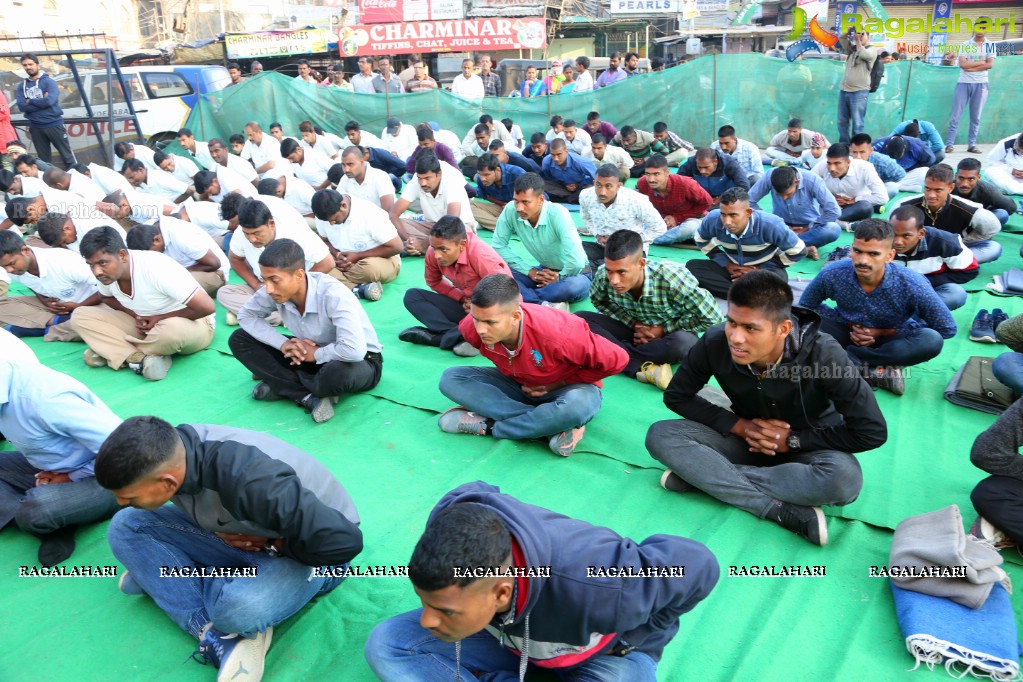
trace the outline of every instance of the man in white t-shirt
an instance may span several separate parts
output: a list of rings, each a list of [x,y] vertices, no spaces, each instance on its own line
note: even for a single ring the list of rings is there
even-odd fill
[[[290,174],[290,166],[284,163],[280,150],[280,142],[272,136],[264,134],[259,123],[251,120],[245,127],[247,141],[240,157],[249,159],[260,178],[272,178]]]
[[[305,149],[314,149],[330,159],[334,159],[340,150],[340,147],[332,140],[325,135],[320,135],[316,133],[316,129],[312,122],[307,120],[300,123],[299,128],[301,139],[298,143]],[[289,155],[284,152],[282,145],[282,156],[286,157]]]
[[[0,194],[5,193],[14,196],[21,196],[29,198],[33,198],[39,195],[43,188],[47,186],[42,179],[13,173],[5,168],[0,171]]]
[[[215,170],[219,177],[220,169],[225,168],[232,171],[254,186],[258,183],[259,175],[251,163],[245,159],[230,153],[224,140],[220,138],[214,138],[209,141],[209,151],[215,163],[211,170]],[[264,136],[266,138],[277,142],[268,136]]]
[[[85,261],[78,255],[66,249],[36,248],[27,245],[14,230],[0,230],[0,266],[14,281],[22,284],[32,291],[33,295],[19,296],[3,296],[0,300],[0,324],[9,325],[20,336],[43,336],[45,341],[76,341],[81,339],[69,323],[70,314],[80,305],[93,305],[99,303],[98,284]]]
[[[52,166],[43,173],[43,181],[52,188],[77,194],[89,202],[100,202],[107,193],[102,190],[99,185],[90,178],[75,170],[64,171],[56,166]]]
[[[389,117],[386,128],[382,131],[381,138],[383,148],[399,158],[406,161],[418,146],[418,134],[413,126],[402,123],[398,117]]]
[[[267,196],[281,198],[305,218],[310,229],[315,229],[315,223],[311,203],[313,195],[315,191],[311,185],[300,179],[293,176],[273,179],[269,178],[261,180],[257,189],[260,196]]]
[[[211,201],[220,204],[228,194],[235,193],[247,198],[255,198],[258,194],[254,186],[236,173],[225,167],[217,165],[217,171],[200,171],[193,179],[193,184],[201,200]]]
[[[400,197],[389,212],[390,220],[397,230],[405,246],[405,254],[409,256],[422,256],[429,244],[429,232],[435,222],[445,215],[453,215],[461,218],[468,231],[475,232],[477,223],[473,215],[461,174],[456,170],[457,179],[443,176],[440,161],[432,154],[421,154],[417,160],[415,180],[406,184]],[[423,220],[400,217],[415,200],[419,202]]]
[[[232,233],[229,230],[229,222],[222,217],[219,204],[211,201],[200,201],[196,202],[189,202],[180,210],[179,215],[182,219],[186,219],[194,225],[204,230],[223,251],[227,251],[229,244],[229,238],[225,244],[225,238]]]
[[[214,296],[219,289],[226,284],[229,268],[228,258],[209,234],[191,223],[167,215],[155,224],[137,224],[128,231],[126,243],[131,251],[152,251],[164,253],[186,269],[207,294]]]
[[[88,177],[95,182],[106,195],[119,190],[126,191],[130,189],[131,185],[124,176],[107,167],[94,163],[88,165],[89,173]]]
[[[400,273],[402,241],[385,211],[371,202],[332,190],[318,190],[313,197],[313,207],[316,217],[316,229],[327,245],[340,273],[335,275],[342,283],[355,291],[357,295],[368,300],[379,300],[383,284],[394,280]]]
[[[462,63],[462,73],[453,79],[450,90],[452,94],[460,97],[472,99],[482,99],[485,95],[485,90],[483,82],[480,77],[473,72],[474,64],[473,59],[464,59]]]
[[[154,158],[161,170],[165,171],[180,181],[186,184],[191,184],[193,176],[202,169],[193,160],[178,155],[161,152],[156,152]]]
[[[38,237],[45,244],[55,248],[63,246],[77,252],[80,240],[87,232],[111,221],[94,206],[90,205],[79,195],[45,187],[42,193],[34,198],[15,197],[6,204],[6,212],[9,220],[19,228],[27,224],[36,224]],[[53,244],[46,240],[53,238]]]
[[[613,145],[609,145],[604,135],[600,133],[592,134],[590,147],[585,150],[582,157],[590,161],[597,167],[606,164],[612,164],[618,168],[621,181],[625,183],[631,176],[631,171],[635,162],[629,153],[623,148]]]
[[[114,220],[130,226],[131,222],[145,223],[149,224],[155,222],[162,216],[176,214],[180,207],[160,196],[141,191],[137,189],[133,189],[127,192],[116,192],[110,195],[96,205],[97,210]]]
[[[230,220],[237,221],[238,233],[231,239],[228,255],[232,270],[243,280],[244,284],[223,286],[217,293],[217,301],[228,310],[227,321],[230,326],[237,325],[237,312],[262,285],[258,260],[264,248],[277,238],[290,238],[301,246],[306,258],[306,272],[330,273],[335,267],[335,263],[323,241],[307,226],[305,220],[294,209],[278,198],[265,196],[244,201]],[[279,202],[273,211],[270,207],[273,202]],[[284,220],[280,220],[279,216],[289,216]],[[281,203],[287,210],[280,208]],[[297,222],[293,216],[299,216]]]
[[[384,143],[381,139],[369,132],[362,130],[359,122],[352,120],[346,124],[344,128],[349,145],[357,145],[366,148],[373,148],[384,149]],[[416,137],[416,145],[419,141]]]
[[[207,142],[201,141],[196,141],[191,131],[187,128],[180,128],[177,134],[177,139],[179,144],[201,168],[212,170],[215,163],[209,151]]]
[[[960,119],[968,103],[970,114],[970,125],[968,135],[968,153],[975,154],[981,153],[976,144],[983,107],[988,95],[989,71],[993,66],[995,58],[995,46],[986,41],[984,32],[975,30],[973,38],[961,46],[957,62],[960,69],[959,77],[955,90],[946,139],[945,153],[953,152]],[[980,27],[981,23],[977,22],[976,26]]]
[[[71,324],[89,347],[84,354],[85,363],[92,367],[108,366],[116,370],[126,365],[136,373],[151,381],[164,379],[172,363],[171,356],[192,354],[208,347],[213,339],[215,304],[183,267],[166,255],[149,251],[129,251],[120,235],[110,226],[91,231],[83,240],[81,252],[99,282],[98,292],[103,304],[78,307],[72,314]]]
[[[315,190],[329,187],[328,171],[335,162],[317,148],[303,145],[287,137],[281,144],[281,155],[291,163],[294,176],[309,184]]]
[[[160,197],[172,203],[180,203],[191,196],[195,188],[189,183],[183,182],[161,169],[149,169],[137,159],[131,159],[125,161],[122,173],[133,187],[140,191]]]
[[[301,59],[297,61],[298,74],[295,78],[295,80],[314,85],[319,84],[319,82],[313,74],[308,60],[305,59]]]
[[[341,162],[344,172],[344,176],[337,186],[338,191],[373,203],[388,213],[393,206],[395,201],[395,190],[388,174],[380,169],[374,168],[367,162],[357,146],[352,146],[342,151]]]
[[[152,149],[145,145],[121,141],[117,143],[114,148],[115,156],[113,168],[116,172],[120,173],[123,168],[124,162],[130,159],[136,159],[143,163],[146,167],[153,168],[158,168],[155,158],[155,150]]]

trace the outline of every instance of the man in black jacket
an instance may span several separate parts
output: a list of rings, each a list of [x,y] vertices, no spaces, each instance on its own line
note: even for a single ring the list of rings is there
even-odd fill
[[[655,422],[647,432],[646,447],[654,458],[670,467],[661,478],[661,486],[679,493],[697,488],[720,500],[777,523],[817,545],[827,544],[827,525],[820,505],[845,505],[856,499],[862,486],[861,468],[852,453],[878,448],[887,440],[887,426],[870,389],[842,347],[828,335],[819,333],[820,317],[811,311],[792,307],[792,292],[787,283],[765,271],[755,270],[737,279],[730,289],[727,322],[710,328],[686,356],[665,393],[665,405],[686,419]],[[713,375],[731,402],[731,410],[716,406],[696,394]]]
[[[114,430],[101,447],[95,463],[96,481],[115,495],[119,504],[132,506],[117,513],[108,528],[108,541],[115,556],[127,568],[118,585],[125,594],[149,594],[177,625],[199,640],[199,652],[220,671],[218,679],[256,681],[262,678],[265,654],[272,640],[273,626],[299,611],[309,601],[336,588],[346,575],[347,565],[363,548],[357,510],[346,490],[316,458],[267,434],[216,425],[188,424],[175,427],[156,417],[133,417]]]
[[[722,194],[734,186],[748,191],[751,187],[745,173],[734,158],[720,151],[709,148],[700,148],[695,154],[679,167],[677,174],[693,178],[712,198],[714,203],[712,208],[716,207]]]
[[[1017,206],[1015,201],[994,184],[980,178],[981,162],[977,159],[970,157],[965,157],[958,164],[955,179],[955,188],[952,192],[952,196],[957,196],[977,203],[993,213],[1003,227],[1011,216],[1017,211]]]

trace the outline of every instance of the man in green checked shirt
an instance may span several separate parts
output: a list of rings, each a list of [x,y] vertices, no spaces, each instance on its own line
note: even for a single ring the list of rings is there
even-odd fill
[[[578,316],[586,320],[593,332],[617,344],[627,351],[630,359],[622,373],[665,390],[673,375],[671,365],[678,363],[697,341],[697,335],[724,319],[712,296],[700,286],[683,264],[668,261],[650,262],[645,258],[642,237],[632,230],[619,230],[609,237],[605,247],[605,263],[596,272],[590,290],[590,300],[598,312],[578,312]]]

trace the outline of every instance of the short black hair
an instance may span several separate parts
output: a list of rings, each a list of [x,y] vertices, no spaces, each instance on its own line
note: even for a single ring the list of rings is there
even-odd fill
[[[925,226],[925,216],[922,210],[917,206],[910,204],[903,204],[895,209],[890,215],[890,220],[914,220],[917,228],[921,228]]]
[[[948,164],[940,163],[929,168],[925,176],[925,179],[931,179],[950,184],[954,183],[954,171]]]
[[[137,223],[127,231],[126,242],[127,249],[134,250],[146,251],[150,249],[156,236],[161,233],[158,225],[154,224],[145,224]]]
[[[919,138],[921,133],[919,123],[917,119],[914,119],[903,128],[902,134],[910,137]]]
[[[15,174],[11,171],[7,169],[0,169],[0,191],[5,192],[8,190],[15,179]]]
[[[354,120],[350,120],[345,124],[344,128],[345,132],[352,131],[360,131],[361,129],[359,122]]]
[[[49,211],[39,218],[36,227],[37,234],[48,246],[55,247],[61,239],[64,227],[68,220],[69,216],[64,213],[53,211]],[[8,211],[10,211],[11,204],[8,202]]]
[[[852,136],[849,144],[853,145],[872,144],[872,139],[870,135],[865,133],[862,133]]]
[[[585,68],[589,68],[590,64],[589,58],[583,55],[579,55],[575,60],[576,64],[581,64]]]
[[[206,192],[211,187],[212,183],[217,177],[213,171],[207,170],[200,170],[193,178],[193,184],[196,191],[201,194]]]
[[[718,157],[717,151],[709,147],[702,147],[697,150],[694,156],[695,160],[712,160],[717,161]]]
[[[125,159],[123,163],[122,174],[127,170],[134,172],[142,171],[146,168],[145,164],[139,159],[135,158]]]
[[[894,231],[892,225],[886,220],[870,218],[859,221],[856,225],[854,232],[854,239],[866,241],[885,241],[892,243],[894,239]]]
[[[26,244],[21,235],[16,230],[4,229],[0,231],[0,256],[18,254]]]
[[[275,240],[265,247],[258,260],[260,266],[278,269],[291,273],[305,267],[305,253],[299,244],[291,239],[282,238]]]
[[[17,196],[12,198],[6,203],[5,210],[8,219],[15,225],[19,227],[24,226],[28,219],[28,207],[34,200],[23,196]]]
[[[644,245],[641,235],[637,232],[627,229],[620,229],[611,234],[605,245],[605,252],[604,256],[606,260],[620,260],[638,253],[642,254],[644,250]]]
[[[280,185],[278,178],[263,178],[258,183],[256,188],[259,195],[275,196],[276,192]]]
[[[557,137],[550,141],[550,147],[551,151],[563,149],[567,149],[567,144],[565,139]]]
[[[471,570],[456,578],[456,568],[463,567],[496,569],[505,565],[512,556],[512,539],[508,528],[495,511],[487,506],[475,503],[455,503],[440,511],[429,523],[414,549],[408,564],[408,576],[415,587],[426,592],[433,592],[454,585],[463,587],[479,580]],[[494,277],[508,277],[504,275],[491,275],[482,281]]]
[[[981,162],[978,159],[970,157],[966,157],[958,162],[957,170],[976,171],[980,171],[982,166]]]
[[[787,128],[802,128],[802,122],[800,118],[791,118],[787,124]]]
[[[666,123],[661,121],[655,123],[652,130],[656,133],[666,132],[668,131],[668,127]]]
[[[719,205],[729,205],[738,202],[742,202],[749,203],[749,197],[748,193],[745,189],[736,186],[728,189],[720,196]]]
[[[563,117],[559,115],[555,115],[550,118],[550,127],[553,128],[558,125],[563,125],[564,121]]]
[[[169,158],[167,154],[162,151],[158,150],[154,152],[154,162],[159,166],[165,161]]]
[[[322,189],[316,191],[313,195],[311,201],[311,206],[314,214],[317,219],[325,221],[332,215],[339,212],[343,198],[342,194],[332,189]]]
[[[607,140],[605,136],[601,133],[594,133],[591,137],[591,144],[607,144]]]
[[[14,164],[15,168],[23,164],[32,166],[37,164],[37,159],[35,156],[25,153],[20,155],[14,160]]]
[[[496,170],[500,168],[500,162],[495,154],[487,152],[480,156],[477,161],[477,170],[481,170],[485,169],[492,170]]]
[[[238,216],[241,208],[249,199],[238,193],[233,192],[226,195],[220,204],[220,209],[221,219],[229,221]]]
[[[182,127],[177,132],[177,137],[185,136],[190,137],[194,137],[192,131],[186,127]]]
[[[240,65],[236,62],[229,62],[226,67],[228,70],[235,69],[240,71],[241,69]]]
[[[530,143],[533,144],[541,143],[541,142],[545,143],[547,142],[545,134],[542,132],[534,132],[530,138]]]
[[[724,125],[719,128],[717,132],[717,137],[735,137],[735,128],[730,125]]]
[[[646,161],[644,165],[645,168],[667,169],[669,166],[666,157],[660,154],[652,154]]]
[[[510,131],[514,124],[514,121],[510,118],[503,118],[505,119],[501,119],[502,124]]]
[[[429,236],[453,242],[458,242],[467,238],[467,234],[465,226],[462,220],[458,216],[444,215],[431,227]]]
[[[345,172],[342,163],[335,163],[328,169],[327,176],[329,182],[336,186],[345,176]],[[353,149],[361,149],[361,147],[351,146],[346,149],[346,154]]]
[[[587,121],[598,120],[600,119],[600,114],[596,111],[592,111],[587,114]]]
[[[416,174],[435,173],[441,174],[441,169],[440,162],[434,153],[424,153],[419,155],[416,161],[415,170]]]
[[[110,434],[100,448],[94,463],[94,473],[97,483],[107,490],[119,490],[135,483],[154,472],[162,465],[170,461],[181,442],[176,430],[167,422],[155,416],[137,416],[126,419]]]
[[[125,155],[132,150],[133,145],[125,141],[120,141],[115,144],[114,148],[114,152],[117,157],[123,159]]]
[[[207,148],[216,146],[221,147],[227,149],[228,145],[226,141],[222,138],[218,137],[212,137],[207,142]]]
[[[417,137],[418,141],[431,140],[435,139],[434,132],[429,126],[424,127],[417,128]]]
[[[793,303],[793,293],[787,281],[767,270],[758,269],[746,273],[733,282],[728,295],[728,304],[763,312],[767,318],[776,326],[790,317]]]
[[[486,125],[481,123],[474,126],[473,130],[473,134],[476,135],[483,133],[490,135],[490,128]]]
[[[786,191],[795,184],[799,176],[798,170],[790,166],[782,166],[774,168],[770,171],[770,179],[773,190],[780,194]]]
[[[238,143],[243,144],[246,142],[246,137],[239,133],[236,133],[229,136],[229,142],[232,144]]]
[[[634,127],[630,125],[626,125],[621,128],[619,132],[622,139],[636,134]]]
[[[504,143],[498,139],[492,139],[489,144],[488,149],[492,152],[501,149],[505,147]]]
[[[286,158],[300,148],[298,141],[289,137],[283,140],[280,145],[280,151],[282,156]]]
[[[19,62],[24,62],[22,61],[29,60],[34,62],[39,65],[39,60],[37,56],[33,53],[25,53],[20,57]]]
[[[538,195],[542,195],[544,191],[544,180],[538,173],[528,172],[519,176],[515,181],[512,193],[516,194],[530,190]]]
[[[850,158],[850,149],[848,144],[842,143],[832,143],[826,153],[826,158]]]
[[[122,250],[128,250],[119,232],[114,228],[108,225],[104,225],[91,230],[82,237],[79,249],[81,256],[86,259],[90,258],[97,252],[102,252],[112,255],[116,255]]]
[[[595,173],[596,177],[611,178],[620,178],[620,173],[618,169],[614,164],[606,163],[598,167]]]
[[[496,305],[503,305],[517,303],[522,299],[517,282],[509,275],[495,273],[485,276],[474,288],[471,298],[471,304],[484,308]]]
[[[273,217],[271,212],[265,203],[257,199],[250,199],[240,206],[238,210],[238,223],[240,228],[245,229],[254,229],[267,224]]]

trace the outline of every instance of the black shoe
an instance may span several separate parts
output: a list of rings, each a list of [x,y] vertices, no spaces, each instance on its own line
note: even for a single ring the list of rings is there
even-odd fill
[[[252,398],[258,401],[264,401],[268,402],[281,400],[283,398],[275,392],[273,390],[267,383],[260,381],[254,388],[252,392]]]
[[[898,367],[880,367],[876,368],[871,368],[865,378],[867,382],[872,388],[885,390],[890,392],[897,396],[902,396],[905,392],[905,380],[902,374],[902,368]]]
[[[406,329],[399,334],[399,340],[415,344],[439,347],[441,338],[441,335],[432,333],[427,329],[423,327],[411,327]]]
[[[799,535],[815,545],[823,546],[828,544],[828,535],[826,518],[822,510],[818,507],[803,506],[781,502],[776,502],[766,518],[774,521],[783,527]]]
[[[328,397],[319,397],[309,394],[299,401],[299,405],[303,407],[311,413],[312,418],[315,423],[322,423],[334,418],[334,401]]]
[[[678,492],[682,493],[695,491],[697,489],[669,469],[664,471],[660,479],[660,486],[666,490],[674,492]]]
[[[75,536],[76,526],[71,525],[60,528],[46,534],[38,535],[41,543],[38,553],[38,559],[41,566],[46,567],[51,567],[66,561],[71,555],[75,548]]]

